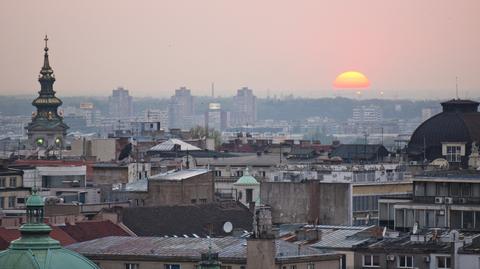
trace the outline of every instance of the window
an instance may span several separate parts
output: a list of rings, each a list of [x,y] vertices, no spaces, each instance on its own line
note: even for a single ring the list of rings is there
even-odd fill
[[[307,265],[307,269],[315,269],[315,264],[311,263]]]
[[[472,184],[467,183],[463,183],[462,185],[461,183],[461,187],[462,193],[460,194],[464,197],[469,197],[471,196]]]
[[[5,187],[5,183],[6,181],[5,177],[0,177],[0,187]]]
[[[235,173],[237,177],[242,177],[243,175],[243,171],[241,170],[237,170]]]
[[[399,256],[398,259],[398,268],[413,268],[413,256]]]
[[[3,209],[5,208],[4,197],[0,197],[0,208]]]
[[[462,221],[463,219],[462,228],[467,229],[473,229],[474,227],[474,212],[472,211],[461,211],[463,212],[463,216]]]
[[[191,199],[191,203],[194,204],[196,203],[196,199]]]
[[[380,267],[380,260],[378,255],[364,255],[363,258],[363,266],[366,267]]]
[[[217,177],[221,177],[221,173],[222,174],[220,170],[214,170],[213,173],[214,176]]]
[[[437,183],[436,186],[436,196],[448,196],[448,183],[444,182],[445,183]]]
[[[15,207],[16,197],[14,196],[10,196],[12,197],[8,197],[8,207],[11,208]]]
[[[297,266],[295,265],[290,265],[290,269],[297,269]]]
[[[448,162],[461,162],[461,146],[451,146],[447,145],[446,147],[447,151],[446,154],[446,158]]]
[[[25,202],[25,198],[17,198],[17,204],[24,204]]]
[[[253,201],[253,189],[246,189],[246,203],[249,203]]]
[[[221,266],[221,269],[232,269],[232,266]]]
[[[16,187],[17,183],[16,181],[16,177],[10,177],[9,180],[9,187]]]
[[[139,269],[139,264],[126,263],[125,265],[125,269]]]
[[[164,269],[180,269],[180,265],[178,264],[165,264],[164,267]]]
[[[450,269],[451,267],[451,258],[446,256],[440,256],[436,258],[437,265],[437,269]]]
[[[205,204],[207,203],[207,199],[199,199],[200,201],[200,203]]]

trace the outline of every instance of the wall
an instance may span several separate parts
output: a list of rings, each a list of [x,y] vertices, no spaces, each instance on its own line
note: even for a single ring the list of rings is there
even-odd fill
[[[96,139],[92,140],[92,150],[91,148],[92,155],[97,157],[97,161],[110,161],[115,160],[117,159],[116,150],[117,150],[116,139],[112,138],[107,138],[109,139]]]
[[[103,269],[110,269],[127,268],[124,266],[128,263],[135,264],[139,264],[139,269],[160,269],[165,268],[165,264],[179,264],[181,269],[189,269],[194,268],[199,263],[195,262],[179,262],[173,261],[169,262],[161,261],[144,261],[131,259],[119,260],[106,260],[94,258],[87,255],[87,257],[98,265]],[[318,261],[312,262],[315,269],[336,269],[340,268],[339,264],[339,260],[327,260],[323,261]],[[274,268],[278,268],[282,269],[284,265],[288,267],[285,268],[291,268],[290,265],[295,265],[297,269],[308,269],[309,262],[299,262],[295,263],[287,263],[283,264],[277,263]],[[246,267],[246,264],[241,264],[241,262],[234,263],[226,262],[222,262],[222,266],[233,269],[241,269],[245,268],[249,269],[250,267]],[[251,267],[253,269],[259,269],[263,267]]]
[[[151,175],[151,163],[142,163],[138,162],[140,163],[129,163],[128,166],[128,181],[129,183],[137,181],[137,180],[149,178]]]
[[[95,184],[109,184],[128,183],[128,166],[122,166],[113,164],[110,166],[93,166],[93,171],[92,182]]]
[[[462,254],[458,255],[459,264],[459,268],[464,269],[476,269],[480,268],[480,254],[475,255],[471,255]]]
[[[188,204],[192,204],[194,199],[196,203],[211,203],[214,199],[214,190],[213,175],[211,171],[207,173],[181,180],[148,180],[148,192],[147,205],[153,206],[154,205],[165,205]]]
[[[436,264],[435,255],[431,255],[427,253],[423,254],[423,253],[416,254],[408,253],[372,253],[364,252],[366,253],[355,252],[355,268],[363,268],[363,255],[378,255],[380,260],[380,268],[398,268],[399,255],[406,256],[413,256],[413,267],[420,269],[436,269]],[[395,257],[394,261],[387,260],[387,255],[391,255]],[[430,257],[430,262],[426,262],[425,257]]]
[[[351,221],[351,212],[352,208],[351,201],[351,183],[327,183],[315,181],[297,182],[265,182],[261,183],[261,202],[272,207],[272,221],[275,223],[308,223],[318,222],[318,224],[337,225],[350,225]]]

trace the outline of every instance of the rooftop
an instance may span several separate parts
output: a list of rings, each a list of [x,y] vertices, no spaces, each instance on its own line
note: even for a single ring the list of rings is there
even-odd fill
[[[321,249],[348,249],[362,244],[369,241],[372,237],[371,229],[376,226],[342,226],[320,225],[288,224],[290,225],[280,225],[280,235],[286,240],[290,242],[294,242],[297,244],[309,244],[309,246]],[[298,229],[313,229],[319,231],[321,234],[318,240],[303,240],[299,241],[296,236],[292,237]]]
[[[123,223],[136,234],[140,236],[171,236],[175,235],[180,236],[186,235],[193,238],[194,234],[201,237],[209,235],[220,236],[224,236],[229,235],[223,231],[223,224],[228,221],[232,224],[234,229],[251,231],[252,227],[251,221],[253,217],[248,208],[237,202],[233,202],[227,203],[220,203],[189,205],[123,208],[121,214]]]
[[[230,260],[241,261],[245,261],[246,257],[247,240],[243,238],[226,237],[220,238],[200,238],[164,237],[106,237],[85,242],[73,244],[68,247],[69,249],[90,257],[103,255],[116,256],[135,256],[137,260],[142,257],[146,259],[156,259],[175,258],[180,260],[199,261],[202,253],[209,251],[210,245],[213,252],[218,252],[220,261]],[[277,248],[276,259],[283,259],[313,256],[328,256],[333,255],[324,251],[318,250],[310,247],[300,246],[281,240],[275,240],[276,250]]]
[[[197,147],[178,139],[172,138],[153,147],[148,150],[151,151],[200,151],[201,149]]]
[[[227,166],[252,166],[256,167],[261,166],[275,166],[279,164],[281,158],[282,162],[286,163],[288,162],[285,157],[278,154],[263,154],[259,155],[255,154],[238,154],[240,155],[235,157],[221,158],[197,158],[196,161],[197,165],[204,166],[202,165]]]
[[[169,171],[165,173],[154,175],[149,178],[151,180],[182,180],[196,176],[207,173],[210,171],[207,169],[203,169],[197,168],[199,169],[189,169],[174,171]]]

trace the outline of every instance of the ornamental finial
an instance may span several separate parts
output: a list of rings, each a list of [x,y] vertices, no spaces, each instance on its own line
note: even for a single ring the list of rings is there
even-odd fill
[[[44,51],[47,52],[48,50],[48,37],[46,34],[44,40],[45,42],[45,46]]]

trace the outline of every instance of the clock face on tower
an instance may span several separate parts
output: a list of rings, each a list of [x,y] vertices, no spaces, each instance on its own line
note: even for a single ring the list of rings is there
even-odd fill
[[[62,143],[62,139],[59,137],[58,136],[55,140],[55,145],[60,146]]]
[[[37,138],[36,140],[36,144],[39,146],[43,146],[45,144],[45,140],[42,138]]]

